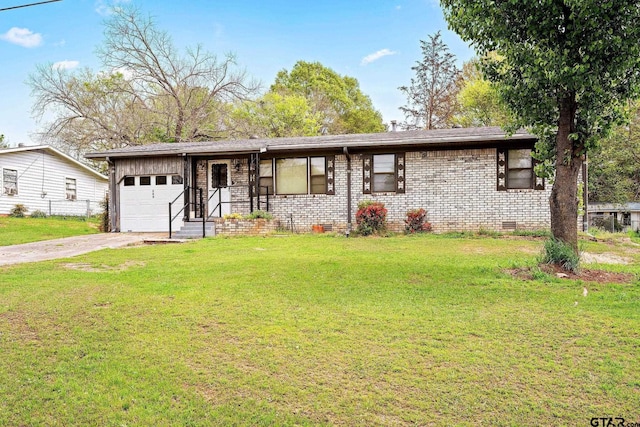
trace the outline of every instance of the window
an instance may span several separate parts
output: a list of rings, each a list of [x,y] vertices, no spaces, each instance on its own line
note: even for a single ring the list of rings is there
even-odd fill
[[[217,163],[215,164],[211,164],[211,188],[224,188],[228,187],[228,165],[225,163]]]
[[[17,170],[3,169],[3,190],[4,194],[11,195],[18,195],[18,188],[17,184],[18,176]]]
[[[259,183],[261,194],[266,194],[267,186],[270,194],[290,195],[305,194],[334,194],[333,182],[334,156],[322,157],[281,158],[272,160],[260,160]]]
[[[124,186],[135,186],[135,177],[129,176],[128,176],[124,178]]]
[[[529,189],[533,188],[534,181],[533,180],[533,162],[530,149],[515,149],[513,150],[508,150],[507,159],[507,188],[516,189]]]
[[[373,183],[372,190],[375,192],[396,192],[395,154],[382,154],[380,155],[373,155]]]
[[[183,184],[183,180],[182,176],[178,175],[173,175],[172,178],[172,185],[178,185]]]
[[[270,194],[274,194],[273,179],[273,163],[271,159],[266,160],[260,160],[259,171],[259,192],[261,195]]]
[[[311,157],[309,161],[310,161],[310,194],[323,194],[327,193],[327,181],[326,166],[325,157]]]
[[[167,185],[167,177],[165,176],[156,176],[155,179],[155,184],[158,185]]]
[[[76,179],[70,178],[66,178],[65,183],[66,195],[66,199],[69,200],[76,200],[77,196],[76,181]]]
[[[140,186],[147,186],[151,185],[151,177],[149,176],[141,176],[140,179]]]
[[[534,172],[536,161],[531,155],[533,151],[529,148],[523,149],[513,149],[497,148],[497,191],[506,191],[509,189],[526,189],[545,190],[545,185],[544,178],[536,176]]]
[[[283,159],[276,159],[276,190],[278,194],[308,194],[308,158],[285,158]]]

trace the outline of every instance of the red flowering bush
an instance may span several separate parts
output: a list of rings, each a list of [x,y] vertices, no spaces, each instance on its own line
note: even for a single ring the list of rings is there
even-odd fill
[[[365,236],[383,231],[386,227],[386,220],[387,210],[382,202],[364,201],[358,204],[358,210],[356,214],[357,232],[362,235]]]
[[[428,232],[432,231],[432,225],[426,221],[427,212],[421,208],[419,209],[414,209],[407,212],[407,217],[405,220],[405,228],[406,232],[410,234],[422,232]]]

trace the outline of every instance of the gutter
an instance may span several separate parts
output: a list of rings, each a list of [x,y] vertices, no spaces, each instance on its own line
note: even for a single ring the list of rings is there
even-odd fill
[[[115,165],[109,156],[105,158],[108,165],[109,192],[108,215],[109,213],[110,231],[112,232],[119,231],[117,225],[118,216],[117,213],[118,212],[117,207],[119,204],[117,189],[118,183],[115,182]]]
[[[352,224],[351,189],[352,184],[351,175],[351,156],[349,152],[348,147],[344,146],[343,149],[343,153],[345,154],[347,161],[347,224],[346,237],[349,237],[352,228]]]

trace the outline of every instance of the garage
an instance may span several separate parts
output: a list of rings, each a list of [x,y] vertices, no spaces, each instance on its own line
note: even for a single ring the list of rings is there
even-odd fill
[[[141,176],[125,176],[120,184],[120,232],[169,232],[168,205],[181,194],[184,189],[182,177],[178,175],[145,175]],[[173,227],[181,226],[181,217],[174,221]]]

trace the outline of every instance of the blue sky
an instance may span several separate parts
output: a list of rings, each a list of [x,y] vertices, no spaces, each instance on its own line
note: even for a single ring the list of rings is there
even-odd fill
[[[228,52],[235,53],[239,64],[252,76],[262,82],[264,90],[268,89],[278,71],[284,69],[290,70],[298,60],[317,61],[341,74],[357,78],[364,93],[368,94],[386,122],[404,119],[398,108],[406,101],[397,88],[410,83],[412,75],[411,68],[420,57],[419,41],[440,30],[446,43],[461,63],[473,57],[473,51],[454,33],[448,31],[437,0],[316,0],[312,1],[262,0],[120,0],[109,2],[101,0],[64,0],[55,3],[0,12],[0,133],[5,135],[12,146],[21,143],[34,144],[29,135],[37,130],[37,124],[31,116],[32,97],[25,81],[34,71],[37,64],[60,63],[70,68],[88,67],[97,72],[101,66],[94,52],[103,39],[102,23],[106,18],[108,6],[118,2],[133,4],[154,18],[158,27],[171,33],[176,46],[183,47],[201,44],[209,51],[222,55]],[[0,0],[0,8],[30,3],[36,0]]]

